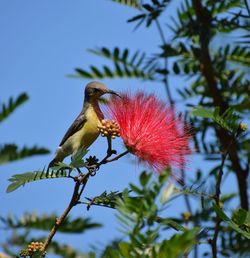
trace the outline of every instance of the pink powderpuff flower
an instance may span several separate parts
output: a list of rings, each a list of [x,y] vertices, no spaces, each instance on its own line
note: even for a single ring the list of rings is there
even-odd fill
[[[123,140],[126,147],[129,151],[138,157],[139,161],[145,163],[154,169],[159,172],[168,167],[183,168],[186,162],[186,155],[191,153],[189,146],[190,133],[184,129],[184,124],[182,120],[175,115],[174,109],[158,99],[153,95],[147,95],[143,92],[139,92],[133,96],[127,93],[122,95],[122,98],[115,97],[111,97],[109,105],[107,107],[107,111],[110,117],[117,121],[120,127],[120,135]]]

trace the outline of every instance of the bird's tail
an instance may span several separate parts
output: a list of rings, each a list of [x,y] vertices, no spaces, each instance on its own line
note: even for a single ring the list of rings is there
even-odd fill
[[[63,150],[63,148],[62,150],[60,146],[56,152],[56,154],[53,160],[49,163],[48,168],[48,169],[57,165],[58,163],[63,161],[66,155],[65,154]]]
[[[55,158],[49,163],[48,168],[48,169],[57,165],[59,161],[60,162],[61,161],[56,158]]]

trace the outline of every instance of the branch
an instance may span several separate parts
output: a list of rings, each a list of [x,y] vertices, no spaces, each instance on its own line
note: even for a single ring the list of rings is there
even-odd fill
[[[129,153],[129,150],[128,150],[124,151],[124,152],[109,160],[107,159],[103,162],[105,163],[101,163],[104,164],[109,163],[117,160]]]
[[[215,193],[213,197],[218,207],[222,206],[220,204],[221,187],[221,183],[223,174],[223,168],[231,146],[234,142],[238,136],[240,132],[239,128],[236,134],[235,137],[232,138],[230,143],[228,145],[227,149],[222,154],[221,164],[220,167],[219,172],[216,178],[216,188]],[[212,250],[213,258],[217,258],[217,242],[218,236],[220,229],[221,218],[216,213],[216,223],[214,232],[213,239],[209,240],[210,246],[211,244]]]
[[[174,103],[173,98],[172,100],[171,92],[169,88],[168,79],[167,75],[165,72],[164,77],[164,82],[168,98],[169,101],[172,106]],[[156,25],[161,38],[163,44],[165,45],[167,44],[166,41],[163,31],[159,22],[157,19],[155,19]],[[164,59],[165,70],[166,70],[167,73],[168,65],[168,61],[166,57]]]
[[[52,240],[58,229],[64,221],[67,216],[73,207],[78,204],[82,203],[84,203],[79,201],[80,198],[85,188],[87,183],[90,176],[94,176],[96,172],[100,167],[102,165],[117,160],[130,152],[127,150],[119,155],[115,157],[112,159],[108,160],[109,156],[110,157],[117,152],[116,151],[112,149],[112,141],[111,137],[107,137],[108,144],[108,148],[106,157],[100,162],[94,165],[88,166],[85,167],[88,169],[88,173],[84,174],[82,174],[79,168],[77,169],[79,173],[74,179],[75,181],[75,185],[73,193],[70,202],[68,206],[64,211],[60,218],[56,219],[55,223],[49,234],[48,238],[47,238],[41,251],[41,252],[45,252],[48,246]],[[92,205],[94,203],[88,203],[88,206]],[[80,190],[80,188],[81,184],[82,186]]]
[[[117,153],[116,152],[115,150],[112,150],[112,138],[109,136],[105,137],[107,138],[108,147],[106,156],[97,164],[98,169],[102,164],[106,164],[108,162],[106,162],[108,158],[112,156],[112,155]]]
[[[248,18],[250,18],[250,8],[248,4],[247,0],[244,0],[246,7],[247,10],[249,15]]]
[[[190,202],[189,195],[187,194],[185,194],[183,195],[185,204],[188,212],[193,216],[193,214],[192,207]],[[183,183],[182,181],[183,185],[182,183],[182,189],[185,190],[186,181],[185,178],[185,172],[183,168],[181,171],[181,176]],[[198,256],[198,244],[195,244],[194,249],[194,258],[197,258]],[[196,227],[197,225],[193,220],[193,226]]]
[[[71,200],[68,206],[64,211],[60,218],[56,219],[55,223],[48,236],[41,251],[41,252],[45,252],[48,246],[51,242],[58,229],[64,221],[67,216],[73,207],[77,204],[85,186],[86,186],[87,182],[91,172],[88,172],[88,173],[82,176],[82,174],[78,176],[77,176],[75,185]],[[83,184],[83,188],[81,189],[80,193],[78,193],[81,184]]]
[[[108,136],[107,139],[108,143],[108,147],[107,154],[98,164],[97,162],[97,168],[99,169],[101,165],[109,163],[115,161],[119,159],[125,155],[129,153],[129,150],[127,150],[124,152],[109,160],[108,160],[112,155],[117,153],[116,150],[112,150],[112,138]]]
[[[213,102],[214,106],[219,106],[222,113],[223,113],[227,110],[229,105],[223,98],[220,91],[217,83],[212,60],[209,51],[209,47],[211,24],[211,18],[207,10],[202,5],[201,0],[192,0],[192,2],[200,29],[199,33],[200,41],[200,52],[198,57],[201,65],[201,71],[203,75],[207,82]],[[232,166],[237,178],[240,197],[241,207],[246,210],[248,210],[248,204],[247,181],[248,172],[247,168],[243,169],[238,155],[237,144],[234,140],[228,153]],[[223,149],[225,150],[232,138],[227,131],[222,128],[216,128],[215,130],[218,138],[221,144]]]

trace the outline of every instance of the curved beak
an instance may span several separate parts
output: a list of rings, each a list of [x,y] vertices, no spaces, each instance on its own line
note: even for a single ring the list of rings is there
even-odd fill
[[[110,90],[107,91],[108,94],[112,94],[117,96],[121,98],[122,98],[117,92]]]

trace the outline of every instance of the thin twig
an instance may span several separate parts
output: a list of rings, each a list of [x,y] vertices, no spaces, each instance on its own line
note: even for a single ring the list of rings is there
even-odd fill
[[[62,224],[73,207],[78,204],[84,202],[79,202],[79,200],[85,188],[88,181],[89,177],[95,175],[95,173],[99,168],[101,165],[117,160],[125,155],[130,152],[128,150],[124,152],[112,159],[108,160],[109,156],[110,157],[117,152],[113,150],[112,149],[112,142],[111,137],[107,137],[108,144],[108,148],[106,157],[100,162],[95,165],[97,166],[91,167],[85,167],[89,170],[86,174],[82,174],[81,170],[78,167],[77,170],[79,173],[75,178],[74,176],[75,184],[75,185],[73,193],[69,204],[60,217],[56,219],[55,223],[48,236],[41,251],[41,252],[45,252],[48,246],[52,240],[58,229]],[[92,203],[91,205],[97,205]],[[105,206],[103,205],[98,205],[99,206]],[[80,190],[80,188],[81,184],[82,186]],[[90,205],[91,204],[89,202],[88,205]]]
[[[116,154],[116,151],[114,150],[112,150],[112,139],[111,137],[107,137],[108,147],[106,156],[97,164],[98,168],[103,164],[104,164],[108,163],[105,161],[114,154]]]
[[[192,210],[191,205],[189,198],[189,196],[185,194],[183,195],[186,206],[189,213],[192,214]],[[181,175],[183,182],[183,190],[185,190],[185,176],[184,169],[181,170]]]
[[[248,4],[247,0],[243,1],[245,2],[246,8],[248,12],[249,16],[250,19],[250,8]]]
[[[46,251],[46,250],[48,246],[52,240],[58,229],[64,221],[70,211],[75,205],[78,202],[79,198],[78,191],[81,183],[78,181],[76,181],[74,189],[71,200],[68,206],[63,213],[60,218],[56,219],[56,221],[54,225],[49,234],[48,238],[47,238],[41,251],[42,252]]]
[[[76,180],[74,189],[71,200],[68,206],[64,211],[60,218],[57,218],[54,225],[49,234],[45,242],[42,250],[40,251],[44,252],[45,251],[52,240],[58,229],[64,221],[71,210],[78,202],[85,187],[87,183],[89,177],[91,173],[91,171],[89,171],[89,172],[83,175],[82,174],[76,177]],[[82,188],[79,193],[79,189],[82,184]]]
[[[166,57],[164,59],[165,72],[164,75],[164,82],[168,98],[169,101],[172,106],[174,103],[173,98],[172,100],[171,92],[169,88],[167,72],[168,70],[168,61]],[[167,44],[166,41],[163,31],[159,22],[157,19],[155,19],[156,25],[161,38],[163,44],[165,45]]]
[[[189,195],[185,194],[182,196],[184,197],[184,201],[188,211],[191,215],[192,216],[193,214],[191,205],[189,197]],[[183,185],[182,187],[184,191],[185,189],[185,176],[184,169],[181,170],[181,176],[183,181]],[[198,256],[198,242],[194,247],[194,258],[197,258]],[[193,222],[194,227],[197,226],[195,222]],[[188,258],[188,253],[187,256]]]
[[[227,147],[226,152],[225,150],[222,154],[221,164],[220,167],[219,172],[216,178],[216,187],[214,197],[214,199],[216,203],[216,205],[220,206],[221,185],[221,183],[223,175],[223,168],[227,157],[229,153],[230,148],[233,143],[238,136],[240,132],[239,129],[238,132],[236,134],[231,140]],[[220,229],[221,218],[216,214],[216,221],[214,233],[213,238],[209,240],[209,242],[211,245],[213,258],[217,258],[217,241]]]
[[[89,177],[91,173],[91,171],[90,171],[82,178],[82,182],[83,184],[81,190],[79,192],[79,198],[80,198],[84,190],[87,183]]]
[[[107,159],[103,162],[105,163],[101,163],[104,164],[109,163],[117,160],[129,153],[129,150],[126,150],[126,151],[109,160]]]
[[[223,175],[223,169],[224,165],[228,152],[227,150],[227,153],[223,153],[222,156],[222,160],[219,172],[216,179],[216,191],[214,197],[215,201],[217,205],[220,205],[220,199],[221,189],[220,191],[222,177]],[[213,238],[209,242],[211,245],[213,258],[217,258],[217,241],[220,228],[221,219],[217,214],[216,217],[216,221]]]

